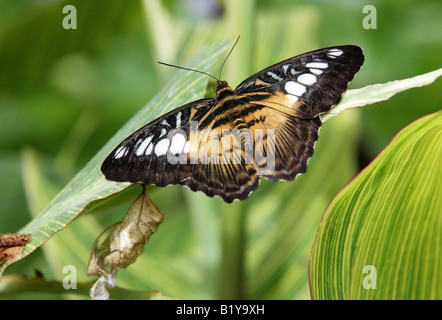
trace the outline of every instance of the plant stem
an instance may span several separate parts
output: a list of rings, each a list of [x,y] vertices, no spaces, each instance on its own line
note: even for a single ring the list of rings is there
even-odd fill
[[[232,204],[222,204],[222,208],[221,227],[222,231],[221,235],[222,239],[221,243],[222,247],[219,274],[218,292],[217,293],[218,299],[245,299],[244,274],[244,269],[245,263],[244,259],[245,241],[245,215],[244,204],[241,202],[236,202]]]

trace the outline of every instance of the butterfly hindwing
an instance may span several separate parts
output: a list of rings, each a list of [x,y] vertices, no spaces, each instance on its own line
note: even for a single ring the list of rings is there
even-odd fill
[[[290,181],[306,171],[308,159],[312,156],[322,122],[319,115],[338,103],[343,93],[364,61],[361,48],[354,46],[338,46],[313,51],[282,61],[263,70],[246,79],[233,91],[225,81],[218,81],[215,85],[216,98],[199,100],[180,107],[162,116],[135,132],[114,149],[102,165],[102,170],[108,180],[150,184],[163,187],[172,184],[180,184],[194,191],[201,191],[210,196],[218,196],[227,202],[246,199],[259,185],[260,176],[272,181]]]
[[[272,181],[290,181],[295,179],[297,175],[306,172],[307,168],[307,163],[313,154],[315,144],[318,138],[319,130],[322,124],[319,117],[311,119],[293,118],[286,114],[282,114],[277,117],[270,118],[265,117],[263,122],[255,123],[251,128],[257,138],[254,139],[255,158],[260,176]],[[259,132],[263,132],[263,139],[260,139]]]

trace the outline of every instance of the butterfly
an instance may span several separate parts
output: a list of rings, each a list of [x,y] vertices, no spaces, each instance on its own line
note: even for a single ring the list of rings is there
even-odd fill
[[[214,86],[216,98],[206,98],[191,102],[166,113],[133,133],[116,147],[103,162],[101,169],[107,180],[147,184],[162,187],[175,184],[183,185],[194,191],[201,191],[210,197],[217,196],[229,203],[235,200],[244,200],[259,187],[260,176],[272,181],[292,181],[298,175],[306,172],[308,160],[312,157],[322,122],[319,116],[338,103],[348,84],[354,77],[364,62],[364,56],[359,46],[345,45],[319,49],[293,57],[270,66],[249,77],[232,90],[226,81],[217,80]]]

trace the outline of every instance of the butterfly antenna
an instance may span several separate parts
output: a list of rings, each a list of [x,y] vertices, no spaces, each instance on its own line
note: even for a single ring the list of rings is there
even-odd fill
[[[220,69],[219,74],[219,78],[218,80],[222,79],[221,78],[221,73],[224,66],[226,62],[233,50],[237,43],[238,43],[240,36],[238,36],[237,40],[235,42],[230,51],[226,57]]]
[[[202,71],[188,68],[178,66],[158,61],[157,63],[171,67],[172,67],[184,70],[196,72],[209,76],[218,81],[218,79],[210,74]]]

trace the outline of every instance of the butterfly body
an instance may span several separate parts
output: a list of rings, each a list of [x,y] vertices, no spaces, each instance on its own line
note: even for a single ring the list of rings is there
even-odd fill
[[[363,63],[362,49],[355,46],[338,46],[314,51],[282,61],[259,72],[245,80],[233,90],[226,81],[217,81],[214,86],[216,97],[194,101],[169,112],[141,128],[126,139],[107,157],[102,166],[102,171],[109,180],[158,185],[162,187],[172,184],[181,184],[195,191],[201,191],[210,196],[218,196],[227,202],[246,199],[259,186],[260,176],[272,181],[290,181],[306,171],[308,159],[312,156],[322,122],[318,116],[337,104],[348,84]]]

